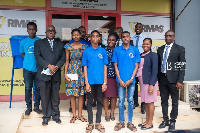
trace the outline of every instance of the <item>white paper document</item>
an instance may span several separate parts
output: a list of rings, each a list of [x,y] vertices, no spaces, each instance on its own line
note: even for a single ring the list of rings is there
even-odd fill
[[[72,80],[78,80],[78,74],[67,74],[68,77]]]
[[[51,75],[50,69],[48,68],[44,69],[43,70],[41,73],[41,74],[50,75]]]

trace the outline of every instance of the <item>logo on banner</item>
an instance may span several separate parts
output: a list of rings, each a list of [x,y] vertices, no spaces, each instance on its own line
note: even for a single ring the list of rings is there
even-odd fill
[[[13,27],[18,28],[16,27],[21,28],[26,28],[28,23],[31,22],[35,22],[36,24],[36,20],[26,20],[12,19],[8,19],[8,27]]]
[[[162,33],[164,30],[164,26],[162,25],[144,25],[143,23],[143,32],[157,32]],[[135,25],[138,23],[136,22],[128,22],[130,30],[134,33],[135,33]]]
[[[6,18],[7,17],[0,16],[0,28],[4,25]]]
[[[136,22],[128,22],[130,30],[134,33],[135,33],[135,25],[138,23]]]

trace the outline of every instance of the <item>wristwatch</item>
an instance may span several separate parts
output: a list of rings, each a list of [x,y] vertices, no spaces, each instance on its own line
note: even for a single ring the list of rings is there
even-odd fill
[[[131,77],[131,80],[135,79],[133,78],[135,77]]]
[[[102,83],[105,85],[107,85],[107,83]]]

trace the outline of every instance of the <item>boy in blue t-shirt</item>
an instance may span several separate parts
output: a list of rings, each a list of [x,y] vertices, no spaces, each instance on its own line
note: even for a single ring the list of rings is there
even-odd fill
[[[39,114],[43,113],[42,112],[39,108],[40,102],[40,94],[39,81],[37,77],[36,76],[37,70],[36,66],[36,62],[34,54],[34,43],[35,41],[41,39],[37,37],[36,38],[37,26],[34,22],[29,22],[27,25],[27,31],[29,35],[30,36],[24,39],[20,42],[20,52],[23,58],[24,58],[23,65],[23,74],[25,85],[25,99],[27,107],[27,110],[25,111],[25,115],[30,115],[30,112],[32,112],[32,91],[33,83],[34,81],[35,91],[35,99],[34,108],[33,110]]]
[[[113,53],[112,62],[114,62],[114,65],[116,74],[116,78],[118,85],[119,105],[119,119],[120,123],[117,123],[115,127],[114,128],[115,131],[119,131],[120,129],[125,127],[124,106],[125,99],[126,93],[126,89],[127,91],[128,113],[128,120],[127,127],[132,131],[137,131],[137,128],[132,124],[133,110],[134,109],[133,98],[135,87],[135,76],[137,72],[138,68],[138,64],[140,61],[140,53],[138,49],[138,48],[135,47],[130,45],[130,41],[131,39],[130,34],[128,31],[124,31],[122,34],[122,39],[123,45],[120,46],[115,48]]]
[[[93,117],[92,106],[93,102],[94,92],[96,90],[97,101],[97,105],[96,122],[95,127],[98,131],[103,132],[105,132],[105,128],[100,124],[101,122],[102,109],[103,101],[103,93],[107,88],[107,69],[108,59],[106,50],[98,46],[99,38],[100,40],[100,35],[99,31],[95,30],[91,32],[91,44],[93,45],[85,49],[85,50],[83,53],[82,66],[84,66],[84,71],[86,88],[88,101],[87,102],[87,108],[89,125],[88,126],[86,129],[86,132],[92,132],[94,126],[93,121]]]

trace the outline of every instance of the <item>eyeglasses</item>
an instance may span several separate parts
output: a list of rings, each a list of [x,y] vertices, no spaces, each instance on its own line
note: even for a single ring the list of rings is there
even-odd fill
[[[163,36],[172,38],[174,36],[172,35],[165,35]]]
[[[80,30],[81,33],[86,33],[86,31],[84,31]]]
[[[56,30],[46,30],[46,32],[51,32],[56,33]]]

